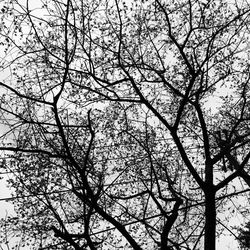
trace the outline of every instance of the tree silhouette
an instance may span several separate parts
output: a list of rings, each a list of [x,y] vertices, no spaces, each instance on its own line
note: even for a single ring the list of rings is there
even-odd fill
[[[1,82],[1,121],[8,130],[1,135],[1,148],[7,160],[2,169],[11,174],[8,184],[14,189],[16,217],[4,220],[10,231],[15,231],[25,245],[35,249],[200,249],[203,243],[205,250],[214,250],[217,235],[223,228],[217,215],[228,207],[232,198],[248,191],[250,181],[248,160],[250,156],[249,145],[249,29],[250,7],[247,0],[236,3],[221,0],[211,1],[188,0],[184,1],[120,1],[94,0],[40,1],[34,5],[27,0],[25,5],[17,1],[6,1],[1,9],[3,23],[1,31],[1,43],[6,55],[1,62],[2,68],[9,71],[9,77]],[[235,180],[244,180],[239,184],[235,187]]]
[[[239,233],[238,240],[241,247],[241,249],[249,249],[250,245],[250,235],[249,228],[250,224],[248,223],[247,222],[244,228],[245,229],[241,228],[238,229]]]

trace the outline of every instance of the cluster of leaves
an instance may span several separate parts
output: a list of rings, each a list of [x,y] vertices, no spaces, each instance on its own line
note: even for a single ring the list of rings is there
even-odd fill
[[[4,91],[0,98],[1,121],[9,130],[0,136],[3,141],[0,150],[11,151],[11,161],[6,163],[3,169],[12,174],[8,184],[14,189],[16,217],[4,220],[3,232],[12,231],[33,249],[114,249],[122,247],[128,249],[195,249],[201,247],[204,230],[209,232],[209,209],[218,206],[218,213],[227,205],[232,190],[227,184],[241,176],[249,186],[248,164],[249,154],[249,95],[248,28],[250,8],[246,0],[234,5],[223,0],[211,1],[188,0],[184,1],[118,1],[96,0],[38,1],[34,7],[29,0],[24,7],[18,0],[6,1],[2,11],[5,22],[1,31],[7,56],[1,61],[2,67],[11,69],[11,77],[0,83],[0,90]],[[214,111],[210,109],[209,99],[218,93],[219,88],[228,89],[228,94],[220,99],[219,108]],[[246,184],[238,186],[236,191],[245,191]]]
[[[249,230],[250,224],[249,222],[245,224],[244,228],[238,228],[238,232],[239,234],[238,238],[237,238],[241,247],[241,249],[249,249],[250,245],[250,234]]]

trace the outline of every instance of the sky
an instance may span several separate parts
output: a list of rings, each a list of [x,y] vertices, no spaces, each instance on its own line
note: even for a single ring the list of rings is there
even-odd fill
[[[5,198],[10,198],[11,196],[11,192],[9,188],[8,189],[6,181],[7,175],[0,173],[0,177],[4,177],[0,181],[0,218],[4,218],[7,214],[13,214],[14,210],[13,205],[9,203],[4,201]],[[234,250],[239,249],[238,246],[237,241],[231,236],[221,236],[218,240],[217,245],[217,249],[226,250]],[[232,218],[229,223],[229,225],[236,226],[238,226],[242,224],[242,218]],[[214,99],[210,100],[208,104],[211,106],[211,109],[217,110],[218,105],[217,100],[218,102],[218,99],[215,95]],[[0,81],[1,81],[6,77],[8,73],[2,71],[1,73],[0,71]],[[35,8],[37,7],[35,3],[38,3],[38,1],[30,1],[31,4],[32,2],[31,8]],[[5,129],[1,124],[0,126],[0,134],[2,134],[5,130]],[[7,246],[1,245],[0,250],[7,250]],[[29,250],[27,249],[29,248],[25,249],[23,250]],[[221,93],[225,93],[222,91]],[[219,91],[218,94],[220,94],[220,93]],[[26,1],[21,1],[24,2]],[[1,57],[1,52],[0,55]]]

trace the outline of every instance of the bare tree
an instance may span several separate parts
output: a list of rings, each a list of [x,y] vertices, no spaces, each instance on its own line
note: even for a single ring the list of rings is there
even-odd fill
[[[217,213],[225,207],[230,198],[246,191],[250,183],[249,168],[249,85],[248,40],[249,6],[247,1],[229,2],[221,0],[213,1],[117,1],[40,1],[35,7],[27,0],[25,7],[18,0],[6,2],[2,9],[4,24],[1,32],[7,57],[2,60],[2,67],[10,70],[10,77],[1,83],[1,122],[10,129],[1,136],[2,142],[1,148],[11,160],[4,165],[5,171],[13,173],[9,184],[15,189],[17,218],[13,222],[32,243],[34,248],[45,249],[115,249],[121,247],[128,249],[199,249],[204,240],[204,250],[215,250]],[[233,182],[240,177],[246,183],[233,188]]]

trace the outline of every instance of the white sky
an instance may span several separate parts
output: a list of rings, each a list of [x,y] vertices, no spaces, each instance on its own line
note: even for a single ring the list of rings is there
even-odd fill
[[[4,218],[8,213],[9,215],[14,213],[13,205],[9,203],[2,200],[2,199],[11,197],[11,193],[9,189],[7,188],[6,184],[6,180],[7,176],[5,175],[0,174],[0,177],[4,177],[4,178],[0,180],[0,218]],[[220,250],[233,250],[240,249],[236,240],[231,236],[222,236],[218,239],[217,244],[217,249]],[[209,106],[210,106],[212,111],[216,111],[218,106],[218,100],[219,100],[217,96],[214,96],[213,98],[209,100],[208,105]],[[242,222],[237,218],[232,218],[229,223],[229,225],[234,226],[241,226]],[[39,3],[40,1],[35,0],[37,1],[31,0],[29,5],[30,5],[31,10],[32,9],[39,7]],[[7,73],[5,72],[0,72],[0,81],[4,79],[7,75]],[[7,250],[7,246],[3,245],[0,245],[0,250]],[[4,131],[4,127],[0,125],[0,136]],[[25,6],[26,0],[22,0],[18,2],[22,2]],[[22,248],[22,250],[29,250],[29,248]],[[0,53],[0,59],[2,56],[0,51]],[[37,15],[39,13],[38,9],[37,11]],[[1,8],[1,4],[0,2],[0,6]],[[225,93],[224,91],[221,92]]]

